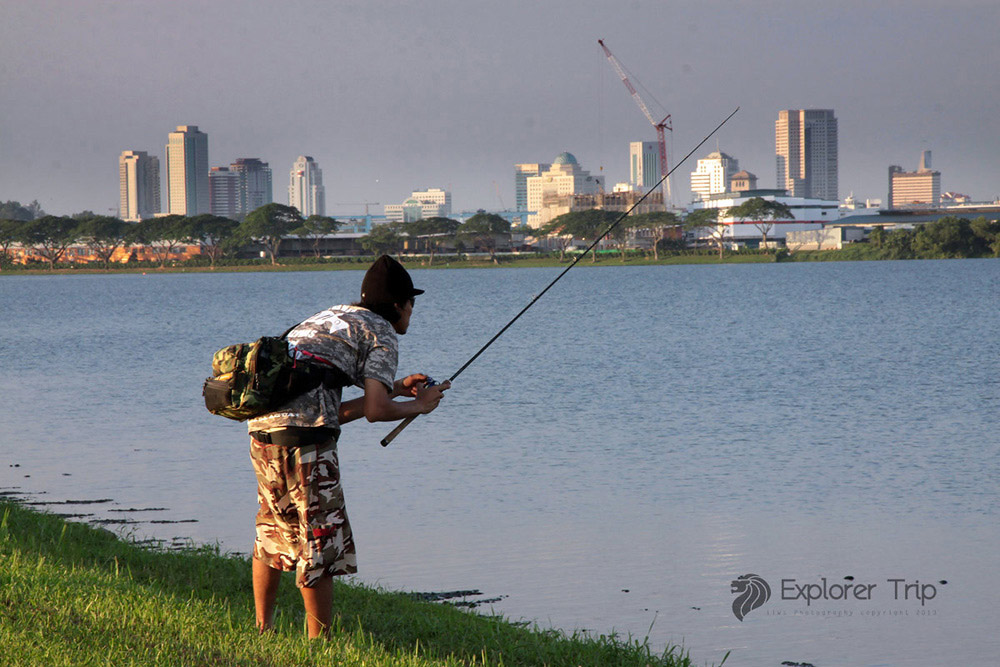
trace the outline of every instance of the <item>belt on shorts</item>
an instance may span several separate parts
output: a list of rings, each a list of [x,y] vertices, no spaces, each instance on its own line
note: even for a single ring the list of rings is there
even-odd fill
[[[299,427],[289,427],[282,429],[268,432],[260,431],[249,432],[250,437],[260,443],[284,446],[299,446],[312,445],[327,441],[337,436],[338,430],[329,428]]]

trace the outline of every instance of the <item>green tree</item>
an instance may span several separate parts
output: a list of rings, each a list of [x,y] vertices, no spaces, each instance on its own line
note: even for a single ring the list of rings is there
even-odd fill
[[[185,216],[177,215],[169,215],[144,220],[132,226],[128,240],[129,244],[141,244],[153,254],[162,269],[175,253],[176,248],[183,243],[187,236],[188,230],[188,220]]]
[[[635,236],[635,231],[631,226],[629,220],[626,218],[610,229],[607,235],[613,246],[619,250],[622,264],[626,262],[626,252],[629,242]],[[609,221],[609,226],[615,223],[621,215],[620,213],[615,213],[614,218]]]
[[[996,220],[989,220],[981,215],[970,222],[970,228],[976,239],[977,246],[981,248],[980,253],[986,255],[991,255],[995,257],[1000,257],[1000,221]]]
[[[34,200],[27,205],[28,212],[32,215],[32,219],[37,219],[45,216],[46,214],[42,208],[37,200]]]
[[[886,255],[888,259],[910,259],[914,257],[913,242],[914,244],[915,232],[911,229],[898,229],[887,233],[883,245]]]
[[[762,235],[761,247],[766,249],[767,241],[767,235],[773,227],[775,219],[793,219],[794,217],[790,209],[783,203],[765,200],[759,197],[754,197],[726,210],[725,215],[741,222],[751,221]]]
[[[298,210],[293,207],[275,203],[271,203],[260,207],[249,213],[237,229],[237,233],[240,237],[262,243],[270,257],[272,265],[277,265],[276,259],[280,250],[280,245],[284,237],[289,235],[302,226],[303,220]]]
[[[92,216],[78,223],[77,233],[81,241],[103,262],[105,269],[109,269],[111,258],[115,251],[126,243],[131,231],[129,224],[115,217],[101,216]]]
[[[560,255],[559,260],[564,262],[566,250],[571,246],[574,239],[573,235],[566,230],[567,224],[564,216],[572,214],[564,214],[554,218],[540,228],[537,233],[547,237],[553,237],[558,244]]]
[[[24,221],[11,219],[0,219],[0,262],[5,261],[9,256],[9,248],[16,242],[21,242],[20,229]]]
[[[509,245],[510,235],[510,222],[501,216],[481,210],[462,223],[457,234],[476,248],[484,248],[489,252],[491,260],[497,264],[496,253],[498,243],[505,236]]]
[[[90,210],[83,210],[83,211],[76,213],[71,216],[75,221],[81,222],[93,218],[98,217],[97,214]]]
[[[401,237],[397,231],[395,225],[391,224],[382,224],[374,226],[369,234],[358,239],[363,249],[376,256],[384,254],[395,254],[399,250],[401,243]]]
[[[671,212],[650,212],[632,216],[627,219],[629,227],[636,230],[646,230],[650,231],[652,238],[652,247],[654,259],[658,261],[658,250],[661,240],[663,239],[665,230],[675,227],[679,224],[679,220],[675,214]]]
[[[968,257],[974,254],[973,249],[975,238],[968,220],[951,216],[947,216],[938,220],[924,224],[917,229],[913,241],[913,250],[917,257],[940,258],[953,258]]]
[[[228,218],[207,214],[203,214],[186,220],[186,225],[185,239],[198,244],[209,258],[210,262],[210,267],[213,271],[217,261],[228,251],[231,246],[230,242],[240,223]]]
[[[432,217],[411,222],[407,227],[408,233],[419,243],[423,246],[424,251],[429,254],[429,265],[433,265],[435,253],[443,244],[454,241],[454,237],[461,225],[459,221],[445,217]]]
[[[26,206],[22,206],[19,201],[9,200],[11,201],[0,202],[0,219],[5,219],[21,221],[29,221],[41,217],[45,215],[38,203],[37,200]]]
[[[569,235],[571,239],[578,238],[592,243],[603,234],[618,217],[616,212],[597,209],[590,209],[582,211],[576,211],[561,215],[551,221],[545,228],[552,229],[554,233]],[[592,255],[592,262],[596,263],[597,256],[595,251]]]
[[[314,252],[315,257],[319,258],[320,254],[319,246],[322,240],[327,235],[334,234],[341,225],[337,220],[331,217],[316,215],[310,215],[299,228],[293,231],[297,237],[310,239]]]
[[[22,243],[27,247],[31,247],[49,262],[49,268],[54,269],[55,264],[61,260],[69,246],[77,241],[77,222],[68,217],[52,216],[44,216],[41,218],[23,223],[19,229],[19,236]]]
[[[684,220],[685,229],[696,233],[701,232],[707,235],[714,245],[718,248],[720,261],[723,257],[725,246],[725,226],[718,223],[718,217],[719,209],[711,208],[701,208],[688,213]]]

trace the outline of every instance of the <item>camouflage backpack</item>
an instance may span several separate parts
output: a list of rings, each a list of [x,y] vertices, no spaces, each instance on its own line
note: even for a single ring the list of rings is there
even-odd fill
[[[328,387],[342,387],[351,384],[350,379],[339,370],[297,360],[290,354],[286,336],[296,327],[292,326],[279,337],[263,337],[252,343],[242,343],[226,347],[214,353],[212,367],[213,376],[204,380],[203,391],[206,408],[214,414],[240,421],[266,414],[289,400],[322,384]]]

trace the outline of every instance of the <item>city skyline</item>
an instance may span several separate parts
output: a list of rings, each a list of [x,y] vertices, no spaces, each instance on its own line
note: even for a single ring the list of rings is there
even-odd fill
[[[490,8],[448,1],[400,6],[382,2],[316,6],[229,2],[134,5],[88,0],[69,5],[43,0],[0,8],[0,83],[6,92],[0,130],[0,198],[39,202],[49,213],[104,212],[118,204],[113,161],[124,150],[162,149],[164,132],[179,122],[196,123],[211,136],[212,166],[223,166],[242,155],[255,155],[273,165],[288,165],[306,151],[337,177],[328,179],[338,202],[393,202],[422,184],[433,183],[454,193],[454,209],[515,207],[512,164],[540,162],[567,150],[610,184],[629,180],[628,143],[656,138],[596,44],[602,37],[650,97],[650,108],[672,114],[674,130],[668,137],[670,167],[737,104],[743,109],[720,134],[718,141],[767,187],[774,187],[774,118],[779,109],[835,109],[839,124],[839,197],[886,198],[886,169],[932,147],[945,189],[987,201],[1000,193],[995,157],[1000,148],[1000,120],[992,112],[1000,100],[994,81],[1000,58],[995,48],[972,53],[969,44],[990,43],[991,26],[1000,23],[1000,7],[984,2],[869,3],[835,0],[821,6],[765,1],[744,6],[715,1],[688,6],[555,1],[540,6],[517,0]],[[690,201],[686,176],[694,169],[690,162],[673,174],[675,203]],[[142,35],[124,59],[112,46],[125,35]],[[310,59],[302,60],[298,45],[309,45]]]

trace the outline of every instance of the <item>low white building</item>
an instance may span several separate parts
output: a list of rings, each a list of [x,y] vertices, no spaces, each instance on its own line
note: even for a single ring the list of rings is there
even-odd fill
[[[806,231],[790,231],[786,233],[785,244],[789,251],[793,252],[801,250],[825,250],[842,249],[844,245],[865,240],[866,234],[865,229],[854,227],[848,227],[834,226],[821,229]]]
[[[726,193],[713,195],[702,201],[692,204],[691,211],[706,208],[721,209],[718,224],[725,227],[725,238],[736,243],[754,243],[761,240],[763,227],[768,227],[767,236],[769,240],[784,240],[789,232],[796,232],[820,230],[826,224],[835,222],[840,219],[839,202],[799,197],[788,197],[785,190],[748,190],[737,193]],[[725,211],[741,204],[755,197],[784,204],[792,211],[792,218],[772,221],[737,220],[730,216],[725,215]],[[700,229],[695,238],[708,238],[710,234]]]
[[[392,222],[412,222],[417,220],[435,217],[450,217],[452,213],[452,200],[450,192],[439,188],[432,188],[425,190],[416,190],[411,193],[411,197],[401,204],[395,205],[385,205],[384,210],[385,217]]]

